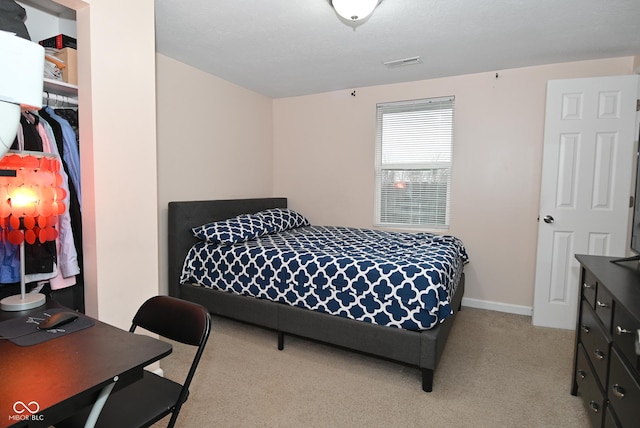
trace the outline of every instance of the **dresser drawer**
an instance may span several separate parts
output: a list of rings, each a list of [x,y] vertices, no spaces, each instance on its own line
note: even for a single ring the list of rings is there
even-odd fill
[[[604,410],[605,398],[599,386],[594,373],[582,346],[578,345],[576,368],[576,382],[578,386],[578,393],[586,407],[588,416],[593,427],[599,427],[602,425]]]
[[[596,298],[596,294],[597,282],[595,276],[589,271],[583,268],[582,271],[582,295],[585,300],[588,301],[591,307],[594,307]]]
[[[625,365],[617,351],[618,350],[612,349],[611,362],[608,389],[607,393],[609,398],[610,405],[614,410],[616,416],[622,426],[627,427],[636,426],[640,420],[640,386],[634,376]]]
[[[613,340],[617,345],[627,359],[634,367],[638,368],[638,357],[636,353],[635,343],[636,341],[636,332],[640,327],[640,323],[634,320],[624,308],[619,305],[614,312],[613,328],[612,335]]]
[[[603,427],[606,428],[624,428],[618,422],[610,405],[606,409],[605,414],[605,418]]]
[[[604,287],[602,285],[598,285],[596,291],[596,299],[595,308],[596,314],[604,326],[606,331],[610,333],[613,316],[614,308],[613,309],[614,304],[612,296],[608,290]]]
[[[598,319],[593,310],[586,301],[582,301],[582,316],[579,335],[580,341],[583,345],[586,353],[594,368],[600,382],[600,385],[603,389],[607,384],[607,370],[609,358],[609,352],[610,346],[609,341]]]

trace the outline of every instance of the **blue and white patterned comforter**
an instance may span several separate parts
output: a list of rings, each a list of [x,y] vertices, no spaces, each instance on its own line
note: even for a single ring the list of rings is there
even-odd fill
[[[185,260],[181,276],[181,283],[192,283],[207,287],[255,297],[372,323],[412,330],[431,329],[453,312],[450,303],[462,271],[462,265],[468,261],[466,250],[459,238],[423,233],[404,233],[342,227],[306,226],[262,236],[245,242],[223,245],[200,241],[191,248]]]

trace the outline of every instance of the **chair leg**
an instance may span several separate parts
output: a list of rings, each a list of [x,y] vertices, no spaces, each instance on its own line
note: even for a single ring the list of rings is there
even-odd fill
[[[85,428],[91,428],[95,427],[97,421],[103,408],[117,381],[117,376],[112,383],[106,386],[100,391],[99,395],[90,412],[85,424]]]
[[[175,424],[177,419],[178,413],[174,410],[171,415],[170,421],[169,422],[167,426],[167,428],[173,428]]]

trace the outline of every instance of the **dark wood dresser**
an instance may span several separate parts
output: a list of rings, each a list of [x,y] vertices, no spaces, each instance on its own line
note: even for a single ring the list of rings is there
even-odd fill
[[[579,299],[571,393],[580,396],[587,407],[592,427],[640,427],[640,363],[638,337],[640,326],[640,270],[638,262],[611,263],[612,257],[576,255],[581,267],[580,295]]]

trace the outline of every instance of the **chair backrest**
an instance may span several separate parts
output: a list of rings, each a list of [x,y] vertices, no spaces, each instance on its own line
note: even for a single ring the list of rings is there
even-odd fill
[[[211,319],[209,312],[201,305],[169,296],[155,296],[146,301],[138,310],[133,320],[130,332],[134,332],[137,326],[164,337],[181,343],[198,347],[186,379],[170,420],[169,427],[174,425],[182,405],[188,396],[189,388],[210,333]]]

